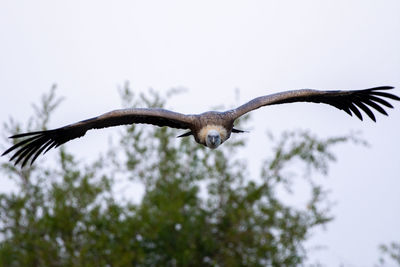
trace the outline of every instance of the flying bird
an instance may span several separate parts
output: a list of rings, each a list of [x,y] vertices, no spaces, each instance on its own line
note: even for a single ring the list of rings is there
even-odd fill
[[[303,102],[324,103],[344,111],[350,115],[354,114],[363,121],[361,110],[372,120],[376,121],[373,109],[388,116],[383,107],[393,108],[388,99],[400,101],[400,97],[385,91],[395,88],[390,86],[383,86],[360,90],[341,90],[329,91],[306,89],[287,91],[258,97],[236,108],[224,112],[210,111],[199,114],[183,114],[160,108],[136,108],[115,110],[96,117],[70,124],[56,129],[16,134],[9,138],[27,138],[17,143],[5,151],[2,156],[14,151],[9,161],[15,161],[15,165],[20,162],[23,167],[30,159],[32,164],[40,154],[45,153],[52,148],[57,147],[73,139],[84,136],[87,130],[138,123],[156,125],[189,130],[177,137],[193,136],[196,142],[212,149],[216,148],[227,140],[234,133],[245,132],[235,128],[234,123],[238,118],[249,112],[264,106],[297,102]]]

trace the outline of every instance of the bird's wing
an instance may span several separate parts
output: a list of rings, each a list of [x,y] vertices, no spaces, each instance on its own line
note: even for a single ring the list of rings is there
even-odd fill
[[[247,113],[258,108],[269,105],[299,102],[306,102],[323,103],[328,104],[344,111],[352,116],[353,112],[361,121],[363,118],[360,111],[364,112],[374,121],[376,121],[373,109],[387,116],[387,114],[383,107],[392,108],[394,107],[386,100],[390,99],[400,101],[400,97],[384,91],[395,88],[390,86],[382,86],[373,88],[360,90],[352,90],[344,91],[340,90],[332,91],[325,91],[306,89],[282,92],[274,94],[258,97],[234,109],[229,112],[234,120]]]
[[[99,116],[72,124],[59,128],[51,130],[32,132],[14,135],[9,138],[29,137],[17,143],[4,152],[2,156],[12,151],[15,151],[10,160],[11,161],[15,160],[15,165],[22,161],[22,167],[31,159],[31,165],[41,153],[45,153],[53,147],[57,147],[64,143],[76,138],[83,136],[87,130],[94,129],[137,123],[153,124],[159,126],[167,126],[182,129],[189,129],[193,121],[193,116],[174,112],[163,109],[156,109],[135,108],[131,109],[124,109],[112,111]]]

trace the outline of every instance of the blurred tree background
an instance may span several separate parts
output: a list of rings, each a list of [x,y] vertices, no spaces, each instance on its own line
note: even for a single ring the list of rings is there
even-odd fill
[[[174,138],[179,134],[178,130],[142,125],[119,127],[118,141],[113,143],[108,150],[92,162],[80,162],[67,149],[68,145],[60,147],[56,159],[42,157],[33,165],[22,169],[7,162],[1,165],[2,179],[11,179],[16,185],[16,191],[0,194],[0,266],[296,266],[305,264],[308,252],[305,245],[313,229],[326,225],[332,218],[326,192],[314,177],[327,174],[329,164],[336,159],[331,149],[339,143],[358,141],[352,136],[345,136],[320,139],[306,131],[285,132],[278,138],[271,136],[271,145],[268,149],[258,177],[251,177],[245,160],[240,157],[240,150],[245,144],[246,135],[236,135],[217,150],[210,150],[199,145],[191,138]],[[42,97],[41,105],[34,107],[35,114],[24,127],[12,119],[3,126],[4,136],[26,131],[46,129],[50,116],[61,101],[53,89]],[[120,92],[123,107],[164,107],[173,90],[165,98],[152,91],[146,94],[135,95],[126,85]],[[115,186],[123,179],[143,183],[145,193],[139,204],[129,200],[122,200]],[[304,203],[291,204],[282,200],[281,194],[289,195],[295,193],[293,179],[302,179],[309,189],[307,199]],[[391,253],[393,247],[381,246],[384,252]],[[247,116],[239,124],[246,123]],[[10,145],[8,139],[3,148]]]

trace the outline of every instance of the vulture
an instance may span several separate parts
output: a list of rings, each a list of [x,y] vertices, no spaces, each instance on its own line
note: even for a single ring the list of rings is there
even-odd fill
[[[30,160],[31,165],[38,156],[73,139],[84,136],[88,130],[122,125],[126,125],[138,123],[155,125],[160,127],[164,126],[188,130],[177,137],[193,136],[196,142],[209,148],[214,149],[226,141],[234,133],[240,133],[245,131],[234,128],[234,122],[243,115],[264,106],[287,103],[302,102],[322,103],[330,105],[351,115],[355,114],[359,119],[363,121],[362,111],[375,122],[374,110],[386,115],[385,108],[394,108],[387,100],[395,100],[400,101],[399,97],[386,91],[395,88],[391,86],[382,86],[359,90],[334,90],[329,91],[308,89],[292,90],[258,97],[236,108],[222,112],[209,111],[199,114],[183,114],[160,108],[135,108],[114,110],[95,117],[54,129],[17,134],[9,138],[25,138],[5,151],[1,156],[14,152],[9,161],[15,161],[15,165],[19,163],[23,166]]]

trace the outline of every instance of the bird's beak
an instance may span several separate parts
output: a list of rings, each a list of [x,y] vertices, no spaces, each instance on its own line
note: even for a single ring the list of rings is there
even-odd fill
[[[216,143],[216,137],[213,136],[211,139],[212,144],[215,145]]]

